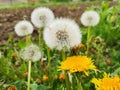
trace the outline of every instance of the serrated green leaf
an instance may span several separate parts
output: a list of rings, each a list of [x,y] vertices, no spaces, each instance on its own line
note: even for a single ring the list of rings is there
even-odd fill
[[[30,85],[31,89],[32,90],[37,90],[38,85],[36,84],[32,84]]]
[[[111,75],[112,76],[120,75],[120,67],[116,69]]]

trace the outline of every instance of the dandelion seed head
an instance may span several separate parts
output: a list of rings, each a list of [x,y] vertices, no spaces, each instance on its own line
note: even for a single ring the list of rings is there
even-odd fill
[[[44,27],[48,25],[54,18],[54,14],[53,14],[52,10],[48,9],[50,8],[43,7],[39,7],[39,8],[34,9],[31,15],[31,20],[34,25],[38,28]]]
[[[100,19],[100,18],[99,14],[95,11],[91,10],[92,11],[86,11],[82,14],[80,19],[82,24],[85,26],[94,26],[98,24]]]
[[[58,18],[55,20],[50,24],[49,23],[49,27],[46,27],[44,31],[44,38],[45,42],[51,49],[56,48],[54,49],[62,50],[64,48],[69,49],[75,46],[78,46],[80,44],[82,35],[81,34],[79,27],[74,21],[69,19],[63,18]]]
[[[33,29],[34,30],[32,25],[29,21],[23,20],[24,21],[19,21],[15,26],[15,31],[18,36],[25,36],[33,33]]]
[[[28,61],[30,60],[34,62],[40,60],[41,56],[41,52],[38,47],[39,46],[37,46],[33,44],[30,45],[26,47],[20,51],[20,57],[25,60]]]

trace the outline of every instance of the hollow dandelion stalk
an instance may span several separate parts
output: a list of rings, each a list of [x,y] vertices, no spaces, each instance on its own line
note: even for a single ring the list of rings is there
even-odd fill
[[[31,63],[32,63],[30,59],[28,62],[28,85],[27,90],[30,90],[30,85],[31,73]],[[30,37],[31,36],[26,36],[26,45],[29,45],[30,41],[31,43]]]
[[[82,81],[81,77],[82,77],[80,73],[76,73],[77,85],[77,90],[83,90],[81,82]]]
[[[50,48],[49,47],[45,47],[47,48],[47,52],[48,60],[48,68],[51,68],[50,63],[51,63],[50,58]]]
[[[67,88],[67,90],[73,90],[71,89],[71,85],[67,71],[63,72],[65,73],[65,80]],[[66,58],[66,56],[64,48],[62,50],[62,60],[64,61]]]
[[[41,41],[41,28],[38,32],[38,46],[41,47],[40,43]]]
[[[31,60],[29,60],[28,65],[28,86],[27,90],[30,90],[30,85],[31,73],[31,62],[32,64]]]
[[[90,54],[89,53],[89,49],[90,45],[89,47],[90,43],[90,39],[91,41],[90,34],[90,29],[92,28],[88,27],[87,34],[87,43],[86,41],[87,46],[86,55]]]

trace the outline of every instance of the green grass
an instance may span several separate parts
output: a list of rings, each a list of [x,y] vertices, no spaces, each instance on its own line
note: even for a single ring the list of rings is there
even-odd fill
[[[93,3],[93,2],[89,2],[85,1],[87,2],[83,2],[79,1],[81,2],[57,2],[43,3],[23,3],[19,4],[7,5],[0,5],[0,9],[9,9],[18,8],[31,7],[45,6],[53,6],[56,5],[54,6],[59,5],[69,5],[67,4],[71,5],[74,5],[86,3]],[[93,1],[95,2],[97,1]]]
[[[63,3],[59,2],[55,3],[56,2],[52,2],[50,3],[23,3],[19,4],[7,5],[2,5],[1,4],[0,9],[6,9],[10,8],[8,9],[15,8],[21,8],[28,7],[32,7],[45,6],[49,6],[58,5],[69,4],[73,4],[69,2],[68,3],[62,2]]]

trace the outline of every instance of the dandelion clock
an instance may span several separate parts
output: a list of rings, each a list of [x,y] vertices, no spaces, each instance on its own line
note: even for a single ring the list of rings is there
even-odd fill
[[[82,24],[85,26],[94,26],[98,24],[100,19],[99,15],[96,11],[90,10],[92,11],[86,11],[82,14],[80,19]]]
[[[34,30],[32,25],[29,21],[25,20],[21,20],[23,21],[20,21],[16,24],[14,28],[15,28],[15,31],[18,36],[25,36],[33,33],[33,29]]]
[[[73,48],[71,47],[78,46],[80,44],[82,35],[81,36],[81,32],[79,28],[79,27],[73,20],[64,18],[58,18],[52,22],[49,26],[50,27],[46,27],[43,33],[44,38],[45,42],[48,46],[49,47],[52,49],[62,50],[63,48],[68,49]]]
[[[38,28],[44,27],[50,23],[54,18],[54,14],[53,14],[52,10],[48,9],[50,8],[43,7],[39,7],[39,8],[34,9],[31,15],[31,20],[34,25]]]
[[[39,60],[40,60],[41,56],[41,50],[40,52],[39,47],[33,44],[30,45],[24,48],[20,51],[20,57],[26,61],[30,61],[29,60],[33,62],[35,62]]]

